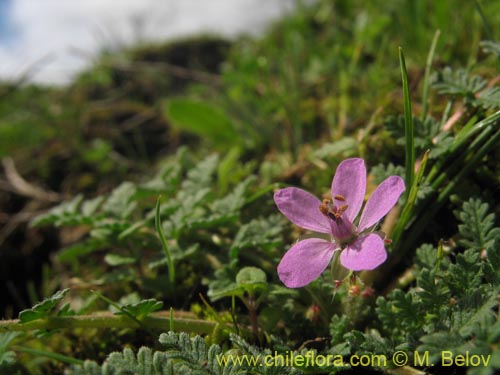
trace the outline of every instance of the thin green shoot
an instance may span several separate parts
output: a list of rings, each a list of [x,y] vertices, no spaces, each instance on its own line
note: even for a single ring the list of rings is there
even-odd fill
[[[404,101],[405,136],[405,180],[406,186],[412,186],[414,179],[415,154],[414,141],[414,128],[409,90],[408,78],[403,49],[399,46],[399,58],[401,70]],[[408,196],[409,192],[408,190],[406,194]]]
[[[394,229],[392,237],[394,243],[397,243],[406,225],[409,221],[412,215],[414,206],[421,183],[423,179],[424,174],[428,160],[429,154],[429,150],[427,150],[423,157],[415,179],[409,190],[408,194],[408,198],[404,207],[401,214],[400,219],[396,228]]]
[[[428,108],[428,99],[430,87],[430,75],[432,64],[434,58],[436,46],[440,35],[440,30],[437,30],[434,35],[429,52],[426,63],[424,78],[423,84],[422,103],[422,109],[421,120],[423,124],[427,116]]]
[[[79,365],[83,365],[84,361],[80,360],[76,358],[64,355],[57,353],[47,351],[18,345],[12,348],[20,352],[31,354],[36,356],[49,358],[63,363]]]
[[[480,4],[478,0],[474,0],[475,7],[480,17],[484,27],[484,29],[487,35],[489,40],[495,40],[493,32],[488,22]]]
[[[168,263],[167,263],[169,275],[169,280],[172,288],[175,284],[175,265],[174,265],[170,249],[166,240],[163,228],[161,224],[161,217],[160,210],[161,196],[159,196],[156,205],[155,223],[155,227],[162,245]]]

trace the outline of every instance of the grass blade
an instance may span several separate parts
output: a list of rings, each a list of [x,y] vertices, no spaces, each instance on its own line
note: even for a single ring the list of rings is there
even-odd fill
[[[421,120],[423,124],[427,116],[428,108],[428,98],[430,86],[430,74],[432,63],[434,56],[436,47],[440,34],[440,30],[437,30],[434,35],[429,52],[427,59],[423,84],[422,103],[422,109]]]
[[[412,186],[414,179],[415,152],[414,145],[414,128],[409,90],[408,78],[405,61],[403,50],[399,46],[399,58],[401,70],[404,101],[405,136],[406,143],[405,144],[405,180],[406,186]],[[409,191],[408,189],[406,194],[408,197]]]
[[[164,234],[163,228],[161,224],[160,204],[161,200],[161,195],[157,201],[156,207],[155,222],[155,227],[161,242],[168,264],[169,280],[172,287],[174,286],[175,282],[175,269],[173,261],[169,247]]]

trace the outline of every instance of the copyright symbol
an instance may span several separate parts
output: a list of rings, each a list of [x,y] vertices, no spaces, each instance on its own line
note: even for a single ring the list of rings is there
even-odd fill
[[[392,358],[393,364],[399,367],[404,366],[408,363],[409,360],[408,355],[406,352],[402,351],[397,351],[393,354]]]

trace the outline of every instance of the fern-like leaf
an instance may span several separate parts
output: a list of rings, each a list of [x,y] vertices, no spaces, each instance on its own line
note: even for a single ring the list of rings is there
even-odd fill
[[[448,67],[443,70],[434,86],[440,93],[459,96],[467,98],[473,99],[475,94],[482,90],[486,86],[487,82],[481,77],[476,75],[472,77],[466,69],[459,69],[454,71]]]
[[[488,214],[489,205],[478,199],[471,198],[471,199],[463,204],[462,210],[456,213],[457,218],[463,223],[459,225],[459,232],[462,237],[460,244],[467,248],[478,250],[484,250],[490,247],[498,236],[500,236],[500,228],[495,227],[495,215],[492,213]]]

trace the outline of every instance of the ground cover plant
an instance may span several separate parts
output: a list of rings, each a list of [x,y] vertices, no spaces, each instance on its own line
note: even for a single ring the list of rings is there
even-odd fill
[[[374,2],[325,0],[304,4],[258,39],[242,38],[234,42],[208,37],[102,54],[100,62],[65,89],[9,84],[2,85],[0,132],[4,172],[0,180],[2,283],[0,334],[0,373],[4,374],[450,374],[493,374],[500,369],[500,324],[498,320],[500,275],[499,175],[500,109],[498,24],[492,15],[500,12],[497,1],[468,2],[458,7],[449,2]],[[22,128],[37,124],[27,139]]]

